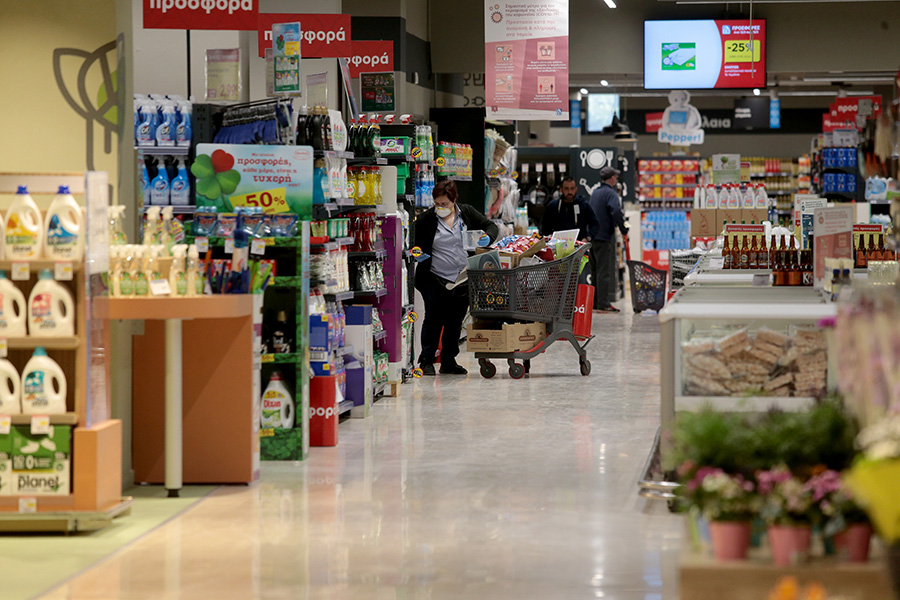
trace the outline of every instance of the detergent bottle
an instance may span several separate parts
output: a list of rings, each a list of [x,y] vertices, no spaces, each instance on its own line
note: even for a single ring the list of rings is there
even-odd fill
[[[162,231],[160,220],[160,207],[151,207],[147,209],[146,218],[144,222],[143,239],[143,244],[148,246],[161,243]]]
[[[69,191],[68,186],[60,186],[57,195],[51,203],[46,215],[45,257],[54,260],[66,260],[79,261],[83,258],[84,246],[84,220],[81,208]]]
[[[13,282],[8,279],[5,271],[0,271],[0,337],[23,337],[27,336],[26,323],[26,305],[24,295]]]
[[[188,101],[180,101],[178,105],[181,117],[176,129],[176,144],[179,146],[190,146],[192,138],[192,103]]]
[[[260,406],[260,427],[265,428],[292,428],[294,424],[294,403],[292,394],[283,381],[281,372],[275,371],[272,375],[263,396]]]
[[[29,334],[33,337],[63,337],[74,336],[74,320],[75,316],[74,303],[71,295],[65,287],[54,280],[53,273],[49,268],[42,270],[29,298],[28,311]]]
[[[22,410],[21,405],[20,377],[15,367],[7,359],[0,359],[0,414],[7,415],[20,414]]]
[[[41,213],[36,204],[29,194],[25,186],[19,186],[16,196],[6,213],[6,217],[4,241],[4,255],[7,260],[27,260],[40,258],[42,248],[43,222]]]
[[[59,365],[48,356],[44,348],[39,347],[34,350],[32,358],[28,361],[22,374],[22,413],[27,414],[61,414],[66,412],[66,400],[67,388],[65,376]]]

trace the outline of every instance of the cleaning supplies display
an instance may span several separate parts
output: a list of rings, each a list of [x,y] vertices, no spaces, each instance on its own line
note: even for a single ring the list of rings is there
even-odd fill
[[[445,142],[440,142],[438,146],[438,158],[443,158],[443,166],[437,166],[437,174],[443,176],[472,177],[473,150],[471,145]]]
[[[190,205],[190,185],[185,164],[179,159],[175,161],[176,176],[170,181],[169,202],[171,205],[182,206]]]
[[[46,213],[46,219],[45,256],[50,259],[79,261],[83,258],[84,248],[84,218],[81,208],[70,193],[68,186],[60,186],[57,194]]]
[[[3,245],[4,249],[4,257],[9,260],[27,260],[40,258],[43,246],[43,221],[41,213],[36,204],[29,194],[26,186],[19,186],[15,197],[6,213]]]
[[[178,95],[168,95],[152,94],[148,96],[135,94],[134,98],[135,130],[135,145],[140,146],[190,146],[192,139],[192,101]]]
[[[8,279],[5,271],[0,271],[0,337],[24,337],[27,333],[26,318],[27,320],[25,297],[15,284]]]
[[[66,412],[66,405],[67,385],[65,375],[58,363],[48,356],[44,348],[38,346],[22,372],[21,385],[21,405],[23,414],[62,414]]]
[[[33,496],[56,495],[68,495],[71,490],[71,469],[72,427],[64,425],[51,425],[47,434],[32,433],[29,426],[12,426],[9,436],[0,436],[0,443],[8,443],[9,468],[0,475],[0,494]],[[9,476],[9,485],[2,485],[5,474]],[[5,453],[0,448],[0,456]]]
[[[74,303],[71,295],[65,287],[54,280],[52,270],[46,269],[41,272],[38,281],[32,290],[28,303],[28,329],[31,336],[36,337],[57,337],[74,336],[74,320],[75,316]]]
[[[295,410],[293,393],[289,389],[285,383],[282,374],[278,371],[274,371],[271,376],[268,384],[263,394],[260,406],[260,428],[291,428],[294,424]]]
[[[157,168],[157,174],[150,182],[150,205],[165,205],[169,203],[170,183],[167,170],[166,168]]]
[[[7,359],[0,359],[0,414],[7,415],[18,414],[22,413],[21,382],[19,374],[15,367]]]

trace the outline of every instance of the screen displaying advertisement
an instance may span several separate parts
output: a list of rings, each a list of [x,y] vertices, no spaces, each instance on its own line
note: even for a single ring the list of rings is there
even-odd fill
[[[592,93],[587,95],[587,131],[593,133],[598,133],[612,124],[614,116],[619,113],[620,102],[618,94],[596,94]]]
[[[763,88],[766,84],[765,51],[765,20],[754,19],[751,26],[750,20],[718,20],[644,21],[644,88],[651,89]]]

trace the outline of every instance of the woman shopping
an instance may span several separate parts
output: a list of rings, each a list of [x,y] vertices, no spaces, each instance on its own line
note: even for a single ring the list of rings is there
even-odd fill
[[[437,182],[433,190],[434,206],[417,217],[415,224],[415,244],[428,257],[416,266],[415,287],[423,296],[425,312],[421,335],[422,350],[418,361],[424,375],[435,375],[434,363],[440,342],[440,374],[464,374],[468,372],[456,362],[462,323],[468,308],[468,290],[466,285],[460,285],[451,290],[446,286],[455,282],[460,272],[466,268],[468,255],[464,248],[463,239],[466,230],[483,230],[494,241],[499,233],[497,226],[476,209],[468,205],[457,205],[458,193],[455,183],[451,180]]]

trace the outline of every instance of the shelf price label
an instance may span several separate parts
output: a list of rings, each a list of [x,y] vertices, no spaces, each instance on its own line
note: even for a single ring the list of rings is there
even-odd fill
[[[229,238],[225,240],[224,247],[224,252],[227,254],[233,254],[234,252],[234,239],[230,238]]]
[[[18,509],[19,513],[37,513],[37,501],[36,497],[20,497],[18,501]]]
[[[414,159],[418,159],[422,154],[422,150],[418,147],[413,147],[410,154]]]
[[[28,262],[14,262],[11,268],[13,281],[28,281],[30,278],[30,266]]]
[[[11,427],[11,415],[0,415],[0,435],[6,435],[10,433]]]
[[[57,281],[73,281],[73,263],[68,261],[62,261],[54,263],[54,279]]]
[[[199,237],[195,239],[195,245],[199,253],[203,254],[209,251],[209,239],[206,237]]]
[[[274,437],[275,433],[273,428],[260,428],[259,433],[260,437]]]
[[[751,41],[748,39],[744,41],[740,40],[727,40],[725,43],[723,63],[759,62],[761,55],[761,45],[758,40]]]
[[[230,196],[229,200],[234,207],[242,206],[249,207],[257,207],[262,208],[264,213],[272,214],[289,212],[290,209],[286,200],[286,188],[282,187],[260,192],[255,192],[242,195]]]
[[[30,431],[32,435],[45,434],[50,434],[50,419],[49,415],[33,415],[31,419]]]
[[[435,162],[438,167],[442,167],[445,165],[445,161],[444,157],[438,157]]]
[[[7,338],[0,338],[0,358],[6,358],[8,354],[8,342]]]
[[[412,373],[414,378],[419,378],[423,377],[423,370],[420,368],[415,368]]]
[[[273,363],[274,361],[274,354],[268,353],[270,354],[262,354],[261,357],[261,362],[264,363]]]
[[[252,241],[250,249],[251,254],[263,256],[265,253],[266,243],[266,239],[257,238]]]

